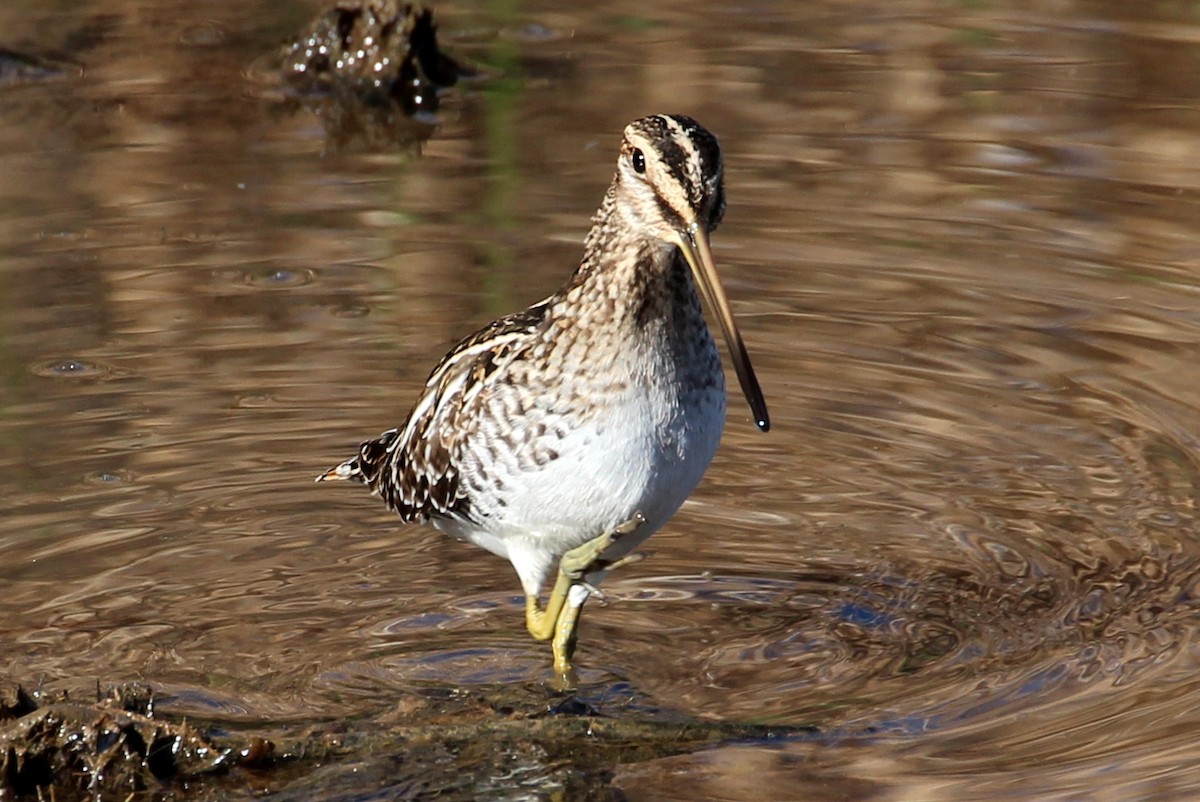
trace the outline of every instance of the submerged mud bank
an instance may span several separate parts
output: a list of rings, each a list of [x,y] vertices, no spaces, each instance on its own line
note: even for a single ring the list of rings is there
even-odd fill
[[[576,699],[538,686],[505,686],[461,692],[445,688],[404,696],[379,715],[318,723],[298,731],[282,731],[263,724],[264,734],[231,733],[217,722],[171,716],[147,685],[126,685],[98,692],[94,701],[79,702],[64,694],[28,693],[20,685],[7,689],[0,704],[0,795],[14,798],[213,799],[241,793],[282,800],[351,798],[366,788],[391,790],[399,798],[461,798],[502,797],[532,783],[542,789],[557,787],[574,798],[607,799],[622,796],[610,783],[614,766],[685,753],[726,741],[777,739],[809,732],[806,728],[604,717]]]

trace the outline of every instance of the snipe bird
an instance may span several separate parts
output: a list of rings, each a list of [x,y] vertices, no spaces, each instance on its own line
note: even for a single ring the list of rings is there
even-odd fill
[[[538,640],[552,640],[555,671],[569,679],[579,612],[606,571],[634,557],[631,552],[673,515],[700,480],[716,451],[725,420],[726,398],[723,365],[699,303],[702,294],[724,334],[742,388],[759,430],[770,428],[766,405],[716,270],[708,238],[726,211],[722,157],[717,138],[690,117],[658,114],[632,122],[624,131],[616,174],[593,221],[580,266],[558,292],[523,311],[499,319],[460,342],[437,364],[404,424],[362,444],[356,455],[317,478],[361,481],[406,522],[425,522],[511,561],[525,590],[527,630]],[[539,596],[554,573],[556,579],[543,607]]]

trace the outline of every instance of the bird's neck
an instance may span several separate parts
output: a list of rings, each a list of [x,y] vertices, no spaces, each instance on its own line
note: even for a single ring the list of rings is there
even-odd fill
[[[622,213],[615,183],[609,190],[592,221],[593,225],[585,240],[584,254],[578,270],[560,293],[568,306],[590,315],[602,314],[641,325],[681,313],[699,313],[699,304],[689,271],[677,247],[642,232]]]

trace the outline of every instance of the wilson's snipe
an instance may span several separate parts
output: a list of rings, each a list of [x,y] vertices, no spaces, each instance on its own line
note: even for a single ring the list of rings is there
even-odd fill
[[[553,639],[555,669],[568,677],[580,609],[601,577],[672,516],[701,479],[716,449],[724,425],[726,398],[721,360],[701,310],[697,286],[723,329],[741,385],[760,430],[769,429],[767,408],[714,266],[708,238],[725,211],[722,157],[716,137],[687,116],[659,115],[636,120],[625,129],[616,174],[586,238],[582,264],[562,289],[529,309],[497,320],[461,342],[437,365],[403,426],[362,444],[358,454],[317,478],[360,480],[408,522],[426,522],[511,560],[524,588],[528,631],[539,640]],[[543,608],[538,597],[557,564],[557,579]]]

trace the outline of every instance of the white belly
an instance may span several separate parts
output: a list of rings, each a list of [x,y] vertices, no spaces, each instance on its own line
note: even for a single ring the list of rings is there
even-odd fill
[[[503,486],[495,493],[472,498],[472,510],[480,525],[456,521],[434,522],[443,528],[513,562],[527,593],[538,590],[563,553],[641,514],[646,520],[635,532],[620,539],[604,556],[613,560],[637,547],[672,516],[702,478],[717,448],[726,416],[723,381],[711,386],[681,393],[677,386],[631,388],[594,411],[586,423],[569,429],[552,447],[557,456],[531,470],[519,470],[519,465],[476,464],[466,469],[502,474]]]

